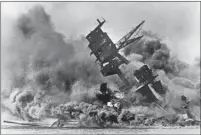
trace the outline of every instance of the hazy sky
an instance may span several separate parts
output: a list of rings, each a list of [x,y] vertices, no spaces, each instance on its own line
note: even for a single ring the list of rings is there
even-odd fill
[[[103,27],[105,31],[106,31],[115,43],[119,39],[133,27],[140,23],[143,19],[146,21],[144,25],[143,29],[152,31],[158,34],[164,38],[164,42],[166,42],[171,49],[173,53],[177,55],[182,60],[186,62],[191,63],[194,61],[195,57],[200,57],[200,2],[132,2],[64,2],[60,3],[56,2],[47,2],[43,3],[39,2],[22,2],[16,2],[12,3],[10,2],[8,3],[2,3],[2,10],[1,15],[2,19],[2,33],[8,33],[13,31],[9,29],[9,25],[12,25],[12,23],[21,13],[25,13],[33,6],[38,4],[43,5],[48,14],[50,14],[53,22],[57,30],[64,34],[67,37],[72,36],[87,35],[89,31],[93,29],[97,25],[96,18],[104,17],[108,21]]]

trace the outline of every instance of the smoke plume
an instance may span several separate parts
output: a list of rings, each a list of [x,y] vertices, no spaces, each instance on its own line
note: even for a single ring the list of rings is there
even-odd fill
[[[151,37],[151,39],[145,39],[144,39],[137,43],[133,45],[131,45],[126,48],[125,47],[124,54],[127,56],[134,53],[136,54],[140,54],[142,57],[141,62],[142,62],[149,65],[151,68],[156,69],[163,70],[167,73],[177,74],[182,70],[188,66],[186,63],[182,62],[175,57],[169,55],[171,54],[170,50],[167,46],[166,44],[162,43],[163,42],[159,39],[156,39],[155,36],[157,35],[152,36],[148,35],[149,38]],[[146,32],[146,36],[147,34],[149,32]],[[145,33],[144,31],[143,33]]]
[[[98,110],[96,105],[92,105],[95,95],[95,91],[101,82],[107,81],[111,87],[115,90],[119,88],[116,83],[121,81],[115,76],[104,79],[100,73],[98,65],[94,61],[93,57],[89,56],[90,52],[86,47],[87,46],[87,42],[83,36],[77,39],[66,39],[64,35],[56,31],[50,16],[46,12],[42,6],[36,6],[27,13],[21,15],[14,23],[11,27],[12,28],[12,32],[4,43],[2,42],[3,57],[2,62],[2,109],[18,118],[25,120],[40,120],[49,117],[56,117],[65,111],[70,112],[74,110],[78,111],[78,114],[72,114],[76,117],[83,117],[79,119],[85,119],[89,113],[95,110],[99,115],[110,118],[117,115],[112,111],[104,112],[108,109],[102,108]],[[123,68],[123,73],[130,83],[135,83],[133,75],[133,71],[139,68],[145,63],[158,72],[160,81],[162,79],[163,86],[167,88],[169,92],[166,96],[166,104],[172,105],[175,108],[179,108],[181,104],[180,100],[180,96],[184,94],[185,96],[189,97],[195,107],[200,105],[200,98],[197,93],[200,88],[198,69],[200,68],[200,63],[193,66],[190,66],[182,62],[175,57],[171,56],[171,50],[155,35],[149,32],[144,32],[151,39],[147,40],[143,40],[134,45],[127,47],[124,51],[125,56],[131,61],[127,67]],[[135,107],[131,106],[130,111],[134,113],[145,113],[149,115],[155,115],[156,111],[158,116],[165,114],[157,110],[153,107],[146,107],[141,106]],[[135,96],[139,98],[144,98],[137,94],[131,95],[130,100]]]
[[[178,111],[178,107],[179,109],[181,105],[181,95],[185,95],[192,102],[193,106],[192,108],[197,108],[200,104],[200,94],[199,96],[200,90],[200,70],[199,59],[196,59],[196,61],[194,65],[190,65],[186,63],[181,61],[175,56],[171,55],[171,51],[165,43],[163,43],[162,39],[158,37],[157,39],[157,34],[155,34],[145,31],[142,32],[145,34],[145,38],[135,44],[131,45],[124,49],[124,54],[128,57],[133,57],[132,63],[133,61],[135,66],[140,64],[136,63],[146,64],[150,66],[154,71],[156,71],[159,76],[158,79],[162,81],[163,86],[167,91],[167,95],[166,93],[165,99],[166,104],[170,105],[175,109]],[[164,111],[163,113],[162,111],[160,115],[164,115]],[[199,120],[200,116],[201,115],[196,115],[199,117],[197,117]],[[132,72],[134,72],[135,68],[134,67]],[[135,57],[139,55],[140,57]],[[159,112],[161,111],[157,111],[155,112]]]
[[[2,95],[11,99],[11,105],[14,109],[13,113],[23,118],[26,113],[34,118],[41,118],[42,114],[41,114],[49,104],[59,104],[64,103],[73,99],[80,101],[85,100],[84,96],[88,93],[88,89],[94,86],[102,81],[102,77],[97,66],[93,61],[88,54],[88,50],[84,47],[86,43],[85,39],[82,37],[79,39],[66,41],[65,37],[62,34],[55,31],[54,26],[49,15],[45,11],[43,7],[39,6],[36,6],[25,14],[21,15],[13,25],[13,37],[11,41],[3,45],[4,52],[3,57],[4,57],[3,66],[3,82]],[[79,97],[82,99],[75,98],[73,97]]]

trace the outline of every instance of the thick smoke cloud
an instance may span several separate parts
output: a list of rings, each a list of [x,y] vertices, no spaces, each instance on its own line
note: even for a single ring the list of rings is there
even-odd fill
[[[178,95],[186,95],[188,98],[188,94],[192,92],[194,94],[190,94],[191,100],[194,98],[199,105],[199,95],[197,98],[196,93],[196,92],[199,88],[200,80],[200,73],[199,60],[196,60],[196,62],[194,65],[190,65],[184,62],[179,60],[176,56],[172,55],[171,51],[166,44],[164,44],[161,38],[151,32],[147,31],[143,31],[142,33],[145,33],[145,37],[142,40],[135,44],[131,45],[124,49],[124,54],[129,57],[133,57],[135,59],[131,61],[134,62],[134,65],[141,62],[142,63],[147,64],[154,70],[158,72],[159,76],[159,80],[161,80],[162,81],[164,86],[168,88],[171,92],[171,94],[178,93],[180,94]],[[136,57],[136,55],[142,56],[140,57]],[[175,101],[179,99],[179,97],[175,100]],[[168,103],[170,99],[166,99],[169,100]]]
[[[154,38],[157,36],[152,34],[144,34],[149,36],[147,37],[150,38],[151,36],[151,39],[145,40],[147,39],[142,40],[136,44],[128,46],[128,47],[124,49],[124,54],[127,56],[134,53],[136,54],[140,54],[142,57],[141,62],[142,62],[149,65],[151,68],[156,69],[163,70],[167,73],[171,73],[178,74],[180,71],[181,70],[188,67],[188,64],[184,63],[177,59],[179,58],[177,58],[169,55],[171,54],[170,50],[167,46],[166,44],[162,43],[162,41],[158,39]],[[143,33],[145,33],[144,31]],[[147,31],[146,33],[148,33]]]
[[[90,104],[84,103],[79,103],[83,101],[91,103],[95,95],[95,90],[101,82],[108,81],[115,90],[119,88],[113,83],[120,82],[119,78],[112,77],[106,80],[101,76],[98,65],[94,61],[93,57],[89,56],[90,52],[86,49],[87,43],[84,37],[82,37],[75,39],[66,39],[62,34],[57,32],[50,17],[40,5],[35,7],[19,17],[12,26],[12,32],[7,41],[2,43],[3,45],[3,63],[2,61],[3,80],[2,95],[4,100],[2,106],[7,109],[13,114],[18,117],[25,120],[40,119],[47,117],[56,117],[57,114],[62,113],[59,108],[63,106],[80,106],[81,109],[85,106],[89,106],[89,110],[96,107]],[[124,71],[125,75],[132,84],[133,80],[133,71],[141,66],[145,63],[149,64],[152,68],[159,70],[159,79],[163,81],[163,84],[167,86],[170,92],[166,97],[166,104],[172,105],[177,109],[180,105],[180,95],[190,95],[192,101],[197,105],[199,105],[199,97],[195,97],[200,82],[198,80],[196,85],[193,83],[193,79],[200,78],[193,66],[191,71],[188,65],[180,61],[175,57],[170,56],[170,49],[159,39],[152,39],[158,36],[148,32],[146,34],[151,40],[143,40],[123,50],[125,54],[131,62]],[[139,112],[154,114],[154,112],[159,112],[159,116],[164,114],[154,108],[142,107],[140,106]],[[131,111],[135,112],[135,106]],[[137,98],[142,98],[138,94]],[[152,111],[148,112],[149,108]]]
[[[14,92],[14,96],[10,96],[12,100],[11,104],[14,106],[16,115],[19,115],[24,118],[24,113],[30,112],[28,114],[35,117],[33,112],[38,113],[33,110],[44,110],[43,108],[49,104],[60,104],[71,100],[71,93],[73,95],[78,94],[80,98],[85,95],[89,89],[102,81],[102,77],[99,72],[98,66],[93,61],[88,54],[88,50],[83,47],[86,43],[85,39],[82,37],[76,40],[70,40],[67,42],[62,34],[55,31],[50,17],[41,6],[35,6],[35,7],[19,17],[14,25],[14,32],[12,41],[5,45],[3,45],[5,52],[3,56],[5,60],[3,62],[3,72],[5,73],[3,76],[4,80],[10,80],[10,83],[4,82],[2,93],[5,97],[9,97],[9,95]],[[79,82],[79,92],[78,89],[75,85]],[[83,99],[76,99],[82,102]]]

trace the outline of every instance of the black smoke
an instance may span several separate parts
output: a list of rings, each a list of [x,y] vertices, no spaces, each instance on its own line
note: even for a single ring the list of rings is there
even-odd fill
[[[175,57],[171,56],[171,52],[170,50],[165,43],[162,43],[161,39],[152,38],[147,40],[146,38],[134,44],[132,44],[126,48],[124,49],[124,53],[127,57],[128,56],[134,53],[142,56],[141,62],[142,62],[149,65],[151,68],[155,69],[164,70],[168,75],[168,73],[177,74],[182,70],[188,67],[188,64],[182,62]],[[151,37],[153,37],[152,34]],[[156,36],[155,34],[154,37]],[[146,33],[148,33],[147,31]]]
[[[43,112],[48,104],[60,104],[72,100],[71,94],[75,95],[74,89],[74,85],[81,84],[75,90],[79,97],[86,96],[87,98],[88,89],[98,84],[103,80],[98,67],[94,61],[89,55],[89,50],[85,47],[87,43],[84,37],[74,40],[67,40],[64,35],[56,31],[56,29],[51,19],[42,6],[36,6],[20,16],[13,25],[13,37],[7,44],[3,46],[5,51],[4,56],[3,68],[2,69],[4,73],[3,78],[5,84],[2,92],[5,97],[8,97],[13,101],[11,102],[13,113],[22,117],[26,114],[34,116],[34,118],[39,118],[39,116],[35,116],[37,111],[32,110],[39,110]],[[9,96],[14,93],[14,96]],[[7,83],[8,79],[10,83]]]

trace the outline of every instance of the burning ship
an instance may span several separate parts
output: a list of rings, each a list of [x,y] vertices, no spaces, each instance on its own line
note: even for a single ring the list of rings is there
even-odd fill
[[[123,56],[119,53],[120,50],[130,45],[132,45],[139,41],[143,36],[144,35],[139,35],[139,33],[145,21],[143,21],[123,37],[115,44],[110,38],[107,33],[102,31],[101,26],[105,23],[105,19],[101,22],[98,18],[97,20],[98,22],[99,23],[97,27],[86,36],[86,38],[89,42],[88,48],[89,47],[91,51],[90,55],[93,55],[92,54],[96,57],[96,61],[94,62],[98,62],[100,66],[100,71],[104,77],[110,76],[113,75],[118,75],[123,82],[124,82],[125,86],[124,88],[125,90],[132,89],[133,85],[128,82],[125,77],[120,68],[120,66],[124,64],[125,65],[129,64],[129,61]],[[149,65],[143,65],[143,66],[134,72],[134,76],[137,82],[138,82],[137,87],[134,91],[139,93],[146,97],[147,102],[154,102],[158,103],[159,106],[162,107],[163,98],[162,98],[161,94],[165,94],[165,92],[160,81],[155,81],[156,76],[158,75],[154,75],[152,71],[148,66]],[[131,36],[134,35],[133,37]]]
[[[110,38],[106,32],[102,31],[101,27],[102,27],[106,20],[101,21],[97,18],[98,26],[87,35],[86,38],[89,42],[88,46],[91,51],[90,55],[94,55],[96,57],[96,61],[100,66],[100,71],[103,76],[106,77],[114,75],[118,75],[124,84],[125,88],[119,88],[122,93],[127,93],[130,89],[132,92],[139,93],[144,97],[144,102],[151,103],[155,103],[158,107],[164,111],[166,111],[166,107],[163,105],[164,100],[163,96],[166,92],[163,87],[161,81],[156,79],[158,75],[152,71],[152,70],[149,66],[145,64],[141,67],[133,72],[133,76],[138,84],[130,84],[124,75],[121,68],[122,65],[128,65],[130,62],[124,56],[120,54],[120,50],[130,45],[137,43],[144,35],[138,35],[145,21],[143,21],[122,38],[115,44]],[[94,120],[100,125],[105,125],[109,122],[118,124],[122,121],[127,122],[127,123],[132,121],[136,122],[135,125],[137,125],[140,123],[144,123],[144,125],[154,125],[154,119],[156,124],[158,119],[158,122],[160,118],[151,119],[141,116],[137,114],[133,114],[127,110],[125,111],[120,110],[118,114],[112,110],[103,107],[98,108],[96,105],[89,103],[82,102],[80,103],[70,103],[62,104],[54,108],[58,112],[59,116],[56,118],[60,118],[50,126],[51,128],[55,127],[65,127],[65,122],[68,128],[70,123],[75,123],[75,127],[81,123],[79,122]],[[6,123],[25,125],[40,127],[47,127],[33,121],[28,123],[24,122],[19,122],[3,121]],[[188,109],[185,110],[189,111],[188,106],[188,101],[184,98],[186,103],[184,107]],[[126,98],[126,96],[123,96],[119,99]],[[131,36],[134,35],[134,37]]]

